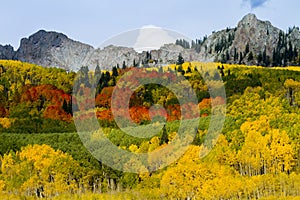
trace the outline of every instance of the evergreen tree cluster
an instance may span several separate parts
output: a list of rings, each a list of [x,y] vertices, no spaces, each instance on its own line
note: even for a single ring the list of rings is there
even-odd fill
[[[215,52],[219,53],[226,49],[227,49],[231,46],[234,39],[234,34],[229,34],[227,38],[226,37],[222,37],[222,38],[218,40],[217,44],[215,46]]]
[[[109,83],[112,78],[114,78],[114,76],[111,76],[109,72],[107,70],[106,72],[102,72],[101,75],[101,76],[97,85],[96,91],[96,95],[100,93],[102,90],[104,88],[109,86]]]
[[[175,43],[177,45],[179,45],[186,49],[193,49],[197,52],[199,53],[201,48],[201,47],[206,40],[207,40],[207,36],[206,35],[202,38],[204,39],[197,39],[193,40],[190,42],[186,41],[188,40],[182,39],[177,39]]]
[[[191,47],[193,50],[194,48],[196,52],[199,53],[201,49],[201,47],[207,39],[207,38],[206,34],[203,38],[204,39],[197,39],[194,41],[193,39],[191,43]]]
[[[220,53],[220,57],[215,61],[219,61],[223,63],[229,63],[232,61],[239,64],[245,64],[246,62],[250,62],[257,65],[266,66],[279,66],[296,65],[300,65],[300,59],[298,50],[288,38],[291,33],[295,27],[289,29],[287,33],[282,32],[284,31],[279,32],[278,42],[277,42],[276,46],[272,51],[272,55],[268,55],[266,45],[259,54],[255,54],[251,50],[251,46],[247,43],[244,51],[238,52],[236,48],[233,49],[233,53],[230,53],[228,50],[232,43],[234,39],[234,35],[229,36],[227,39],[223,37],[219,40],[214,49],[216,53]]]
[[[177,45],[181,46],[186,49],[190,49],[190,47],[191,47],[189,42],[184,39],[177,39],[175,43]]]
[[[73,115],[72,106],[72,97],[71,95],[71,100],[68,102],[64,99],[63,103],[62,108],[66,113]]]
[[[285,66],[288,64],[299,64],[298,56],[298,52],[295,46],[293,46],[291,41],[288,41],[287,37],[292,31],[290,28],[287,34],[281,31],[279,34],[279,39],[276,48],[273,49],[272,60],[272,65],[275,66]]]

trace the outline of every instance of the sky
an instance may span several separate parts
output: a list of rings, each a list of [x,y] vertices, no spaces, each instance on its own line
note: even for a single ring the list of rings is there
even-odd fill
[[[19,47],[20,39],[31,35],[39,30],[55,31],[64,33],[70,38],[97,47],[110,38],[123,32],[151,25],[175,31],[192,39],[201,38],[205,35],[209,35],[214,31],[236,26],[238,22],[245,15],[249,13],[254,13],[260,19],[269,21],[276,27],[286,30],[293,25],[300,26],[300,0],[232,0],[228,1],[222,0],[209,0],[205,1],[191,0],[129,0],[125,1],[117,0],[8,0],[10,1],[1,0],[0,25],[0,45],[10,44],[16,49]]]

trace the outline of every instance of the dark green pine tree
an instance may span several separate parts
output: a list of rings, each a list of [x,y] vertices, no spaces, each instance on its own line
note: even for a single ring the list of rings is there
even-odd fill
[[[250,49],[249,44],[247,42],[245,49],[245,55],[247,55],[249,53]]]
[[[137,64],[135,58],[133,61],[133,67],[137,67]]]
[[[73,116],[73,106],[72,108],[73,104],[72,106],[73,103],[72,98],[73,100],[72,96],[72,94],[69,102],[68,105],[68,113],[72,115]],[[77,110],[75,109],[74,111],[78,111],[78,107]]]
[[[226,58],[226,62],[230,60],[230,55],[227,49],[225,54]]]
[[[113,77],[117,77],[118,75],[118,71],[117,67],[113,67],[112,71],[112,75]]]
[[[269,66],[269,57],[268,57],[266,52],[266,48],[265,46],[262,56],[262,61],[264,66]]]
[[[68,109],[68,104],[66,100],[64,99],[63,103],[62,108],[67,114],[69,110]]]
[[[251,50],[248,56],[248,61],[252,61],[254,58],[252,51]]]
[[[101,76],[99,83],[100,82],[99,84],[100,86],[98,91],[97,90],[97,94],[99,92],[100,93],[103,88],[108,86],[108,81],[110,80],[110,76],[109,72],[105,72],[107,73],[102,73]]]
[[[184,62],[184,58],[183,58],[181,53],[180,52],[178,56],[177,63],[175,64],[180,65],[182,65]]]
[[[107,83],[110,81],[111,77],[109,72],[107,71],[106,70],[104,78]]]
[[[125,61],[123,61],[122,68],[122,69],[126,69],[127,67]]]
[[[165,124],[162,130],[162,135],[160,139],[160,145],[165,144],[167,144],[169,141],[167,132],[166,127],[166,126]]]
[[[237,50],[238,49],[234,48],[234,61],[237,61],[238,59],[238,55]]]

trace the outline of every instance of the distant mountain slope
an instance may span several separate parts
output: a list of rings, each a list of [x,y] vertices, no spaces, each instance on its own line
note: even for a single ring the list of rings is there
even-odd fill
[[[16,52],[14,58],[15,59],[44,66],[57,66],[66,69],[70,68],[75,69],[79,68],[84,59],[95,49],[91,46],[78,42],[72,40],[63,34],[54,32],[48,32],[41,30],[34,34],[28,38],[23,38],[19,48]]]
[[[293,28],[287,33],[285,33],[281,30],[275,27],[268,21],[264,21],[258,20],[254,14],[248,14],[239,22],[236,28],[219,31],[209,36],[203,43],[200,49],[200,53],[202,60],[218,61],[227,62],[272,66],[270,65],[278,65],[293,64],[294,61],[298,63],[298,54],[300,47],[300,33],[298,28]]]
[[[16,52],[10,45],[0,46],[0,59],[12,59],[24,61],[44,66],[54,66],[74,71],[78,70],[81,66],[86,65],[93,69],[97,64],[103,69],[109,69],[118,64],[122,66],[124,61],[126,65],[141,64],[147,65],[149,61],[160,64],[165,63],[175,63],[180,52],[186,61],[200,60],[205,62],[214,61],[218,61],[230,63],[240,63],[252,65],[274,66],[275,65],[299,65],[300,61],[300,35],[299,28],[294,27],[286,33],[275,27],[268,21],[261,21],[253,14],[245,15],[235,28],[228,28],[220,31],[214,32],[208,37],[191,45],[193,47],[183,48],[182,46],[173,44],[166,44],[159,49],[150,51],[150,55],[146,52],[138,53],[133,48],[125,47],[109,46],[102,49],[94,49],[92,46],[69,39],[65,34],[54,32],[47,32],[43,30],[39,31],[28,38],[22,38],[20,47]]]

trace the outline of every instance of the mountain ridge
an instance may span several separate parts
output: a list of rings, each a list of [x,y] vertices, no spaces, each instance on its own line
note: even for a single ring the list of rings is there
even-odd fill
[[[76,71],[82,66],[88,66],[93,69],[98,65],[103,69],[110,69],[114,66],[123,64],[128,65],[138,64],[148,65],[149,61],[159,64],[175,63],[179,54],[187,61],[199,60],[205,62],[209,62],[218,61],[226,63],[235,63],[253,65],[273,66],[278,65],[282,66],[289,65],[300,65],[300,35],[299,28],[295,27],[291,29],[286,33],[278,28],[274,27],[271,22],[259,20],[254,14],[249,13],[240,20],[235,28],[229,28],[214,32],[206,38],[188,48],[177,44],[165,44],[161,48],[148,52],[139,53],[130,47],[110,46],[100,49],[95,49],[93,46],[70,39],[65,34],[52,31],[41,30],[26,38],[21,39],[20,47],[15,51],[11,45],[0,46],[0,59],[13,59],[40,65],[47,67],[50,66],[59,67],[68,70]]]

